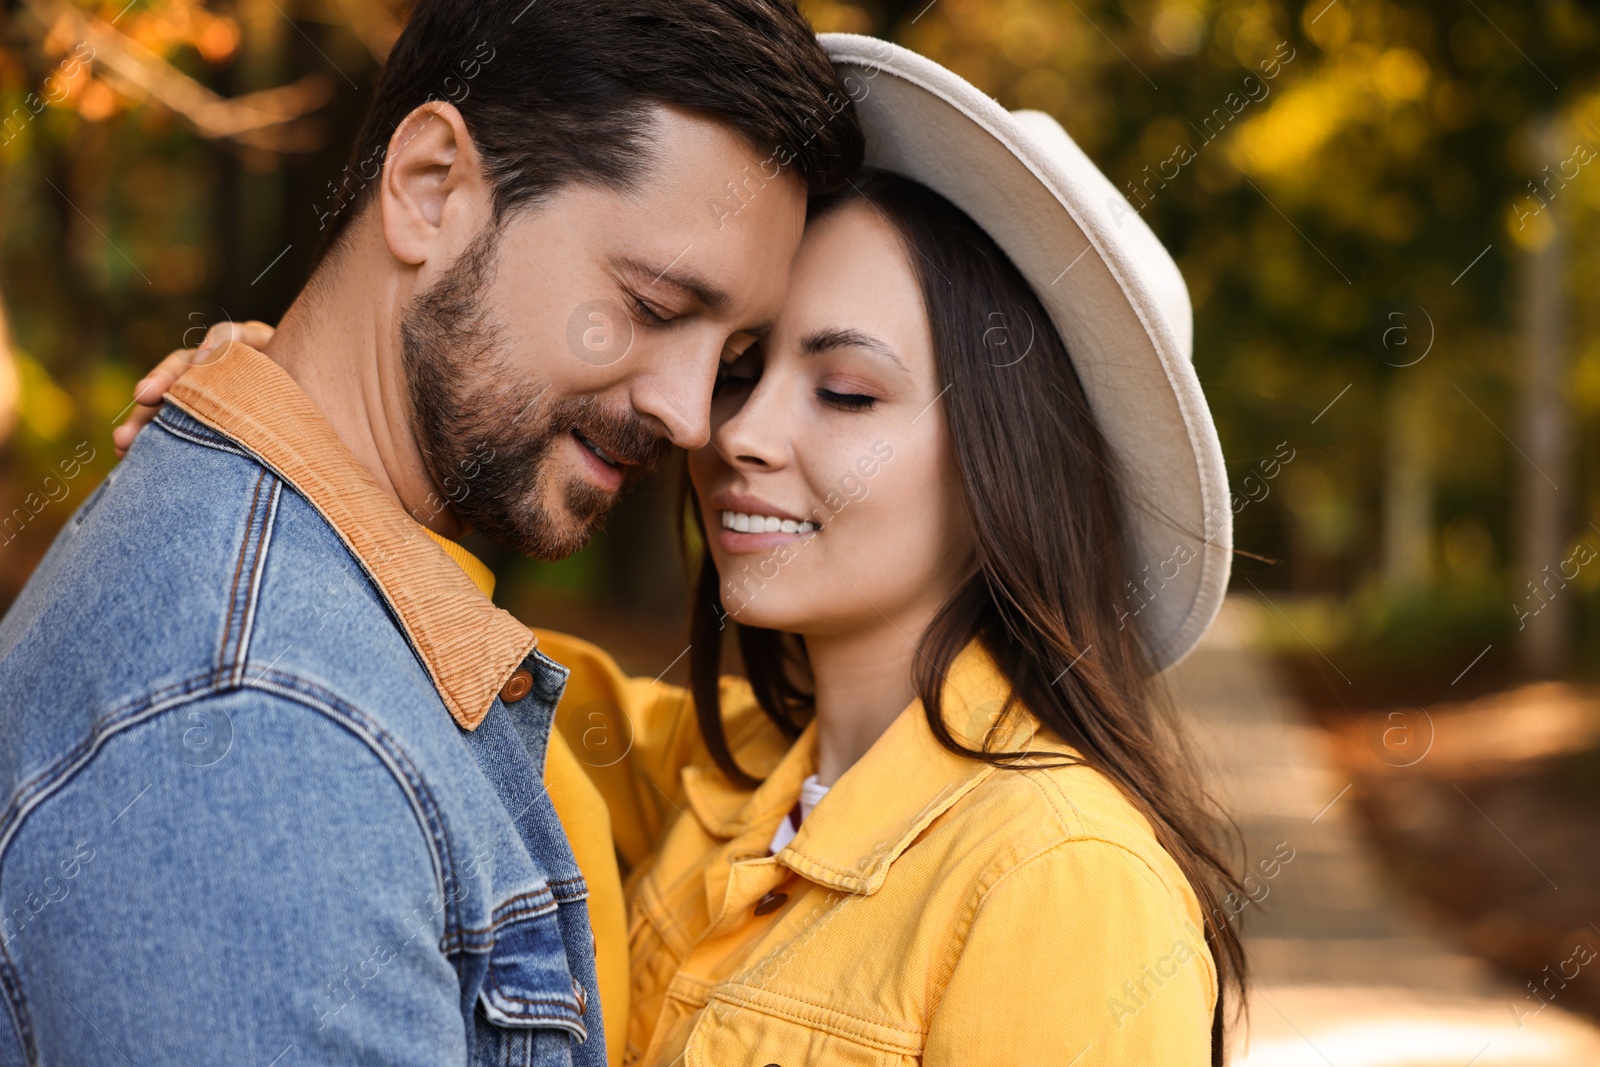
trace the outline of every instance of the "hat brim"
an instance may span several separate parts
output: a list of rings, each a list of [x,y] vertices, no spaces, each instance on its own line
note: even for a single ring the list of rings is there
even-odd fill
[[[1069,351],[1099,428],[1112,447],[1123,488],[1121,514],[1131,545],[1128,597],[1104,608],[1136,623],[1159,671],[1176,664],[1192,648],[1215,616],[1226,593],[1232,554],[1232,517],[1223,457],[1212,417],[1190,360],[1192,331],[1187,290],[1170,256],[1113,185],[1055,123],[1012,114],[959,76],[925,57],[877,38],[821,33],[819,39],[848,89],[867,137],[867,165],[911,178],[936,191],[969,215],[1002,248],[1039,296]]]

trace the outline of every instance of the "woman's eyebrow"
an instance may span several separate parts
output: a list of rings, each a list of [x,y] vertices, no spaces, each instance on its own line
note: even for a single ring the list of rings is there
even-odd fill
[[[854,347],[873,352],[888,359],[903,371],[909,373],[909,369],[887,344],[876,338],[857,330],[848,328],[828,328],[807,333],[800,340],[801,353],[808,356],[839,347]]]

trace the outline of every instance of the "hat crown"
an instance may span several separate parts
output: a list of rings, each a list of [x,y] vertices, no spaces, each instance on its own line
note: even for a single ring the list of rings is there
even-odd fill
[[[1009,113],[1040,152],[1059,169],[1072,174],[1075,179],[1090,187],[1087,191],[1091,203],[1101,203],[1110,226],[1115,229],[1171,327],[1181,355],[1193,361],[1193,321],[1192,306],[1186,282],[1172,256],[1131,203],[1093,163],[1054,117],[1044,111],[1021,109]]]

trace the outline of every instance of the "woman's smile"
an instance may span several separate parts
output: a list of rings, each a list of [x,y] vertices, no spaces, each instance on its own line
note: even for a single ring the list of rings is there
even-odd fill
[[[714,533],[719,548],[731,555],[767,554],[786,544],[791,544],[815,535],[820,529],[820,522],[814,518],[807,518],[798,510],[785,509],[756,497],[736,493],[718,492],[709,502],[718,525]]]

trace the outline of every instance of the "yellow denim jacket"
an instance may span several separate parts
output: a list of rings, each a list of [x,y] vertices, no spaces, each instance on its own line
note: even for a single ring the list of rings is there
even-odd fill
[[[766,778],[754,792],[732,786],[710,761],[684,689],[624,676],[604,652],[572,638],[542,633],[540,648],[573,670],[558,721],[609,805],[619,856],[627,867],[631,990],[625,1065],[852,1067],[906,1064],[1201,1067],[1210,1062],[1210,1030],[1218,983],[1195,895],[1146,822],[1107,779],[1086,767],[1016,771],[954,756],[935,742],[920,703],[913,703],[807,816],[794,840],[773,857],[766,846],[814,767],[815,725],[790,745],[763,716],[742,680],[724,679],[723,705],[730,745],[744,768]],[[960,655],[948,675],[945,716],[957,737],[973,745],[993,724],[1008,688],[988,655],[975,644]],[[1040,734],[1031,715],[1002,720],[1002,744],[1071,752]]]

